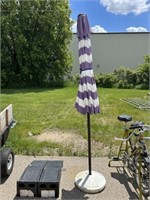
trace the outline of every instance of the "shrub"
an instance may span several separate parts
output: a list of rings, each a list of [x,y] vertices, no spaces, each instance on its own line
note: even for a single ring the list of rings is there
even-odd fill
[[[112,88],[115,82],[115,78],[114,74],[110,73],[108,74],[98,74],[95,79],[96,81],[97,86],[99,87],[108,88]]]
[[[129,89],[133,88],[140,89],[148,89],[149,87],[149,80],[150,74],[149,70],[150,66],[150,55],[146,55],[144,58],[144,64],[139,65],[139,67],[135,69],[131,69],[124,66],[120,66],[120,67],[115,69],[113,73],[104,74],[100,73],[99,74],[95,74],[95,79],[97,86],[97,87],[110,88],[114,88],[112,87],[119,88],[124,88]],[[76,85],[79,83],[80,75],[78,74],[71,76],[69,80],[73,83],[72,84]]]
[[[137,73],[137,80],[136,82],[137,86],[142,88],[143,89],[149,89],[150,85],[149,85],[150,69],[150,55],[146,55],[145,57],[144,55],[144,63],[140,65],[139,66],[136,73]]]

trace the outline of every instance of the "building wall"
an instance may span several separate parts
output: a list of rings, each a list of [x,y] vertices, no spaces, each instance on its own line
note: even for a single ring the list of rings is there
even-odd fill
[[[130,68],[134,68],[138,67],[138,65],[143,63],[144,61],[144,55],[150,54],[150,34],[149,32],[146,32],[142,33],[96,33],[91,34],[91,40],[93,59],[93,65],[94,73],[106,73],[113,72],[115,68],[122,66],[128,67]],[[73,65],[72,74],[80,73],[79,72],[78,51],[78,42],[77,35],[73,33],[73,39],[72,39],[70,48],[73,55]]]

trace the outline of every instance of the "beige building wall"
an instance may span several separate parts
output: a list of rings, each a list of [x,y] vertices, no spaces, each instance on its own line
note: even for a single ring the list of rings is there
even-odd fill
[[[91,40],[93,59],[93,65],[94,73],[106,73],[113,72],[115,68],[122,66],[128,67],[130,68],[134,68],[138,67],[138,65],[143,63],[144,61],[144,55],[150,54],[150,33],[148,32],[140,33],[136,32],[138,33],[95,33],[91,34]],[[72,39],[70,48],[73,55],[73,65],[72,74],[80,73],[79,72],[78,51],[78,42],[77,35],[73,33],[73,39]]]

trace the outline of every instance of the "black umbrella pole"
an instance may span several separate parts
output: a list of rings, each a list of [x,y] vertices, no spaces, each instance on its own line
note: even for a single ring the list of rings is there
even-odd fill
[[[91,175],[91,136],[90,123],[90,115],[91,114],[87,113],[87,121],[88,135],[88,157],[89,171],[89,175]]]

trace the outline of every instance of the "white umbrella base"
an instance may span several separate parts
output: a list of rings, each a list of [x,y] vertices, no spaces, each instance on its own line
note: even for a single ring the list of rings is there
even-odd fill
[[[80,189],[81,191],[92,194],[97,193],[101,191],[105,188],[106,184],[106,180],[104,176],[100,173],[95,171],[92,171],[91,175],[89,175],[89,171],[85,170],[87,171],[83,171],[77,174],[75,178],[75,183],[76,187]]]

